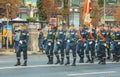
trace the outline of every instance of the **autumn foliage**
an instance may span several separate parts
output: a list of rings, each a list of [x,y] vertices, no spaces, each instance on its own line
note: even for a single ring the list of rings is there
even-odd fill
[[[58,7],[58,4],[53,2],[55,1],[53,0],[38,0],[37,6],[38,8],[38,13],[41,21],[42,20],[49,20],[50,17],[55,16],[58,12],[59,14],[59,11],[57,7]]]
[[[8,10],[9,17],[8,15],[9,18],[14,18],[15,14],[16,16],[19,11],[20,1],[20,0],[0,0],[0,15],[3,17],[7,17],[6,10],[7,8]]]
[[[120,26],[120,8],[117,8],[115,13],[114,16],[117,21],[118,21],[118,22]]]

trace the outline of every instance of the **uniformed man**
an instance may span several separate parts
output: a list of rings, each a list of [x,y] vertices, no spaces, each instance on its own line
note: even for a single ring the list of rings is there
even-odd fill
[[[48,24],[48,31],[45,37],[46,39],[46,46],[45,51],[48,58],[48,63],[46,64],[53,64],[53,56],[54,42],[55,36],[55,32],[52,28],[52,27],[51,23],[49,26]]]
[[[60,25],[59,24],[58,29],[55,36],[56,40],[56,44],[54,50],[55,55],[57,59],[57,62],[54,64],[59,64],[57,63],[63,64],[64,62],[64,45],[65,35],[65,31],[63,29],[62,25]],[[60,62],[58,51],[60,50],[61,57],[61,61]]]
[[[19,39],[19,31],[17,30],[15,30],[14,40],[14,44],[15,52],[16,53],[18,49]]]
[[[17,56],[16,54],[17,58],[17,63],[14,65],[17,66],[21,64],[20,61],[21,55],[21,51],[23,51],[23,54],[24,62],[22,66],[27,66],[27,48],[28,44],[29,34],[27,30],[26,29],[26,25],[22,24],[24,25],[21,25],[20,36],[18,47],[18,51],[16,52]]]
[[[96,35],[96,31],[94,27],[92,26],[94,25],[90,25],[90,28],[87,33],[88,37],[87,35],[86,46],[86,55],[87,59],[86,63],[94,63],[95,53],[95,45]],[[89,52],[89,50],[91,53],[91,57]]]
[[[119,62],[120,56],[120,32],[119,28],[116,27],[114,31],[114,39],[113,46],[114,44],[113,49],[113,53],[112,51],[113,57],[113,61]]]
[[[70,63],[70,55],[69,57],[70,48],[72,50],[73,60],[72,66],[75,66],[76,64],[76,44],[77,36],[76,31],[74,27],[74,25],[71,25],[68,32],[66,38],[67,36],[67,40],[66,51],[66,55],[67,61],[65,65],[71,64]]]
[[[39,33],[38,41],[39,51],[42,51],[43,53],[43,44],[44,36],[43,32],[41,28],[38,29]]]
[[[66,50],[67,38],[65,35],[64,44],[64,52]],[[67,30],[63,30],[66,32],[64,32],[66,36],[67,33]]]
[[[113,58],[112,60],[113,62],[116,61],[116,57],[115,48],[115,41],[114,43],[115,35],[114,34],[116,30],[114,26],[113,28],[112,26],[110,36],[111,37],[110,46],[110,53],[112,54]]]
[[[106,54],[105,50],[107,45],[106,43],[106,39],[107,33],[105,29],[104,30],[104,25],[101,25],[100,29],[97,31],[97,36],[98,36],[97,40],[98,42],[96,52],[97,50],[97,54],[99,61],[98,65],[99,64],[106,64]]]
[[[105,29],[107,32],[106,42],[107,46],[106,48],[107,52],[107,59],[110,59],[111,55],[110,51],[110,47],[111,37],[110,35],[111,31],[110,26],[106,26]]]
[[[84,49],[86,44],[85,41],[86,43],[86,38],[87,34],[86,30],[85,30],[83,25],[81,25],[77,33],[78,37],[77,50],[77,52],[80,58],[80,62],[79,60],[80,63],[84,63]]]

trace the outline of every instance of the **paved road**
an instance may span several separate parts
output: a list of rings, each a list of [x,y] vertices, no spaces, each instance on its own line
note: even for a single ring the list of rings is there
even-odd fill
[[[15,56],[0,56],[0,77],[120,77],[120,63],[112,63],[108,61],[107,60],[107,65],[98,65],[96,61],[94,64],[85,64],[87,63],[81,64],[77,64],[77,66],[72,66],[56,65],[52,64],[54,65],[48,65],[46,64],[47,60],[46,56],[44,55],[32,55],[30,56],[29,57],[28,65],[27,67],[17,66],[19,67],[12,66],[14,65],[16,61]]]

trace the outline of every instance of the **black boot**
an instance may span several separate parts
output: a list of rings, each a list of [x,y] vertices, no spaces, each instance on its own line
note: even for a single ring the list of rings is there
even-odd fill
[[[72,66],[76,66],[76,57],[73,61],[73,62]]]
[[[119,57],[117,55],[116,60],[116,62],[119,62]]]
[[[104,57],[102,60],[102,64],[105,65],[106,63],[106,59]]]
[[[53,57],[50,57],[50,64],[53,64]]]
[[[27,66],[27,60],[25,60],[22,66]]]
[[[64,64],[64,58],[62,58],[60,63],[61,65]]]
[[[17,63],[13,66],[17,66],[21,65],[20,60],[21,59],[17,59]]]
[[[94,63],[94,57],[92,57],[91,62],[92,63]]]
[[[40,51],[43,52],[43,47],[42,48],[41,46]]]
[[[70,60],[68,56],[67,59],[67,61],[65,65],[66,65],[70,64]]]
[[[99,57],[99,61],[98,64],[102,64],[102,59],[103,58]]]
[[[55,56],[57,57],[57,62],[54,64],[59,64],[60,62],[59,56]]]
[[[110,60],[111,56],[111,54],[109,48],[107,48],[107,52],[108,56],[107,59]]]
[[[82,57],[81,56],[79,64],[80,63],[84,63],[84,57]]]
[[[102,64],[102,60],[99,60],[98,64]]]
[[[110,56],[108,56],[107,59],[110,60]]]
[[[116,57],[117,56],[113,55],[113,59],[112,62],[116,61]]]
[[[48,56],[48,60],[47,64],[50,64],[50,56]]]
[[[89,56],[86,57],[88,58],[86,62],[86,63],[90,63],[91,61]]]

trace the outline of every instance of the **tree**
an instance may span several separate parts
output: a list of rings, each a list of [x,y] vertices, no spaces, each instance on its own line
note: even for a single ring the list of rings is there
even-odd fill
[[[37,0],[37,4],[38,10],[39,20],[42,21],[48,21],[50,18],[51,17],[56,15],[59,11],[57,7],[59,5],[56,3],[54,3],[54,0]]]
[[[7,17],[6,11],[8,8],[8,15],[9,13],[8,18],[13,18],[16,14],[17,16],[18,11],[19,13],[19,8],[20,4],[19,6],[20,2],[19,0],[0,0],[0,7],[2,11],[0,11],[0,15],[5,16],[3,17]]]
[[[100,19],[99,10],[99,6],[96,0],[91,0],[92,2],[92,10],[91,11],[92,23],[94,26],[98,26],[97,25]]]
[[[98,3],[100,7],[103,7],[104,3],[104,0],[98,0]]]
[[[68,15],[69,13],[69,0],[63,0],[64,6],[61,10],[61,14],[64,15]]]
[[[119,25],[120,25],[120,8],[117,8],[115,13],[114,16],[116,20],[117,20]]]

